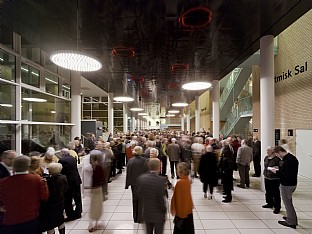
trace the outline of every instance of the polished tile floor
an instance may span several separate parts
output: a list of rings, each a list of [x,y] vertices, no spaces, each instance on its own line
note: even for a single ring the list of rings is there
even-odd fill
[[[246,234],[260,234],[279,233],[283,234],[294,233],[312,233],[312,180],[300,177],[297,189],[293,196],[295,206],[299,220],[299,224],[296,230],[282,226],[277,223],[285,214],[285,210],[282,203],[282,210],[280,214],[273,214],[272,209],[265,209],[261,207],[265,203],[264,194],[260,189],[260,178],[251,178],[251,187],[248,189],[242,189],[235,186],[233,194],[233,202],[226,204],[222,203],[222,196],[217,187],[213,200],[208,200],[203,197],[202,189],[202,185],[198,178],[194,180],[192,186],[192,196],[195,207],[193,211],[195,228],[195,234],[202,234],[207,233],[216,234],[222,233],[229,234]],[[125,172],[121,175],[118,175],[109,186],[109,198],[103,204],[103,214],[101,218],[102,229],[93,233],[99,233],[110,234],[114,233],[119,234],[141,234],[145,233],[145,225],[133,223],[132,216],[132,212],[131,189],[125,190]],[[73,234],[88,233],[89,218],[90,190],[86,189],[83,200],[83,216],[81,219],[66,223],[66,232]],[[168,234],[173,232],[173,217],[168,213],[164,233]],[[234,176],[238,179],[238,173],[235,171]],[[172,191],[169,191],[169,204]]]

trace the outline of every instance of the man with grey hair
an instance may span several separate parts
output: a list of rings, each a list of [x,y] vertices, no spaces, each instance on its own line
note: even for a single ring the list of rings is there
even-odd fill
[[[8,151],[4,151],[2,155],[2,159],[0,163],[0,179],[7,177],[11,175],[12,175],[12,170],[13,162],[16,157],[16,152],[12,150],[6,150]]]
[[[179,163],[181,151],[179,144],[176,143],[177,139],[175,138],[171,138],[171,144],[169,144],[167,148],[167,152],[169,156],[170,165],[171,173],[171,177],[173,180],[175,176],[174,175],[178,162]]]
[[[3,215],[2,224],[0,227],[0,233],[5,234],[19,233],[28,234],[39,233],[39,214],[40,202],[48,199],[49,193],[46,183],[38,175],[30,174],[28,172],[30,165],[30,158],[26,156],[20,156],[15,158],[13,165],[13,170],[15,174],[0,180],[0,202],[2,205]]]
[[[131,187],[132,192],[133,212],[133,218],[135,223],[139,223],[141,221],[139,216],[139,212],[138,195],[136,192],[136,179],[142,174],[148,171],[145,158],[141,156],[143,152],[142,147],[138,146],[135,146],[133,151],[134,157],[133,157],[128,161],[127,166],[126,180],[125,189],[128,189],[130,185]]]
[[[137,191],[139,203],[139,210],[143,212],[140,213],[142,220],[145,221],[147,234],[153,234],[155,229],[155,234],[159,234],[163,233],[164,226],[166,213],[165,194],[166,196],[165,186],[166,188],[166,182],[164,177],[159,176],[160,168],[160,160],[156,158],[150,158],[148,161],[149,172],[143,174],[138,177],[136,182],[137,186]]]
[[[237,164],[240,177],[240,184],[238,185],[237,186],[241,188],[245,188],[245,184],[248,189],[250,185],[249,173],[250,167],[250,162],[252,161],[253,153],[253,149],[247,145],[247,142],[244,138],[241,142],[241,147],[238,148],[236,162]]]

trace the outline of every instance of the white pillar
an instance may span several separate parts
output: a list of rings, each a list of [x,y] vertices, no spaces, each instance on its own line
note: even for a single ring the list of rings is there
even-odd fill
[[[135,117],[133,116],[132,115],[131,128],[131,132],[134,132],[136,127],[135,121]]]
[[[108,133],[110,134],[114,134],[114,115],[113,98],[113,93],[109,93],[108,96]]]
[[[195,133],[199,132],[200,128],[200,103],[199,96],[195,96]]]
[[[219,139],[220,124],[220,112],[219,103],[220,95],[219,80],[213,80],[212,85],[213,85],[212,96],[212,108],[213,126],[213,137]]]
[[[140,117],[138,117],[137,121],[136,119],[137,125],[137,131],[138,131],[142,130],[140,128]]]
[[[274,35],[268,35],[260,38],[260,119],[261,141],[261,168],[263,169],[264,165],[263,160],[266,155],[266,148],[269,146],[274,146],[274,128],[275,130],[274,122],[274,85]],[[261,172],[262,189],[264,192],[264,179]]]
[[[182,113],[181,116],[181,131],[184,131],[184,113]]]
[[[187,108],[187,113],[186,117],[187,127],[186,125],[187,129],[188,134],[191,134],[190,129],[190,106],[189,105],[185,108]]]
[[[128,120],[127,105],[125,104],[123,104],[123,131],[125,134],[128,130]]]
[[[69,139],[72,139],[77,136],[81,137],[81,77],[80,72],[72,71],[71,72],[71,123],[75,124],[71,129],[71,138]]]

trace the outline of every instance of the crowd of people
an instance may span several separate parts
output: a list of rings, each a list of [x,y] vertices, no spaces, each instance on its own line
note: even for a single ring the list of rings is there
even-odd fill
[[[133,211],[133,219],[135,223],[145,223],[147,233],[163,233],[167,207],[168,189],[173,189],[170,211],[174,218],[174,233],[194,233],[194,225],[192,211],[194,207],[191,194],[191,186],[192,180],[199,178],[203,185],[203,197],[209,199],[214,199],[214,189],[219,185],[224,196],[223,203],[232,203],[232,192],[234,188],[233,170],[238,170],[240,178],[238,187],[245,189],[251,187],[249,175],[250,164],[253,160],[255,172],[254,177],[260,177],[261,172],[261,144],[257,137],[250,139],[242,139],[238,136],[214,138],[207,132],[190,135],[173,131],[149,131],[129,134],[118,133],[104,141],[102,137],[95,138],[91,133],[83,145],[79,137],[68,144],[68,148],[63,148],[58,158],[54,149],[50,146],[42,157],[38,152],[31,152],[29,156],[16,156],[15,152],[10,150],[3,153],[0,165],[0,233],[39,233],[43,232],[54,233],[54,228],[58,228],[59,233],[65,233],[65,222],[81,218],[82,210],[82,203],[80,186],[82,182],[78,172],[77,166],[83,156],[88,152],[93,172],[92,179],[89,232],[93,232],[100,228],[99,220],[102,213],[102,202],[108,199],[108,186],[118,174],[122,174],[126,165],[126,180],[125,189],[131,187]],[[263,175],[265,179],[266,203],[262,208],[274,208],[273,213],[278,214],[281,208],[281,195],[284,202],[287,214],[283,221],[278,221],[282,225],[293,228],[297,227],[297,217],[292,202],[291,196],[297,186],[298,161],[293,155],[282,147],[278,146],[274,148],[268,147],[264,162]],[[167,175],[167,161],[170,165],[170,175]],[[170,179],[177,179],[176,185],[172,185]],[[62,215],[65,211],[66,218]]]

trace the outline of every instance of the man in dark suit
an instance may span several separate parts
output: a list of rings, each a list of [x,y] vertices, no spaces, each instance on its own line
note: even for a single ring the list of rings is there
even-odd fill
[[[162,234],[163,232],[166,212],[165,195],[166,179],[160,176],[159,177],[160,167],[160,163],[159,159],[155,158],[150,158],[148,161],[148,167],[150,171],[139,176],[136,181],[137,187],[136,191],[138,195],[139,201],[139,210],[142,211],[142,220],[144,220],[146,225],[146,234],[153,234],[155,229],[155,234]]]
[[[12,174],[12,170],[13,162],[16,156],[16,152],[12,150],[6,150],[8,151],[4,151],[2,155],[2,159],[0,163],[0,179],[10,176]]]
[[[62,164],[63,168],[61,172],[61,174],[65,175],[67,179],[68,183],[68,187],[66,192],[65,195],[65,199],[64,203],[66,215],[68,217],[64,220],[67,221],[71,221],[76,219],[81,218],[82,208],[81,190],[80,185],[82,182],[78,171],[76,159],[69,154],[69,150],[65,148],[61,150],[61,158],[58,162]],[[74,200],[76,208],[73,210],[72,200]]]
[[[133,157],[128,161],[127,165],[127,169],[126,180],[125,189],[128,189],[129,186],[131,186],[132,193],[133,213],[133,218],[135,223],[140,223],[139,210],[138,197],[136,191],[136,181],[139,176],[144,173],[148,171],[146,160],[145,158],[141,156],[143,153],[142,147],[138,146],[135,146],[133,151],[134,157]]]
[[[258,137],[253,137],[253,142],[254,140],[253,147],[253,159],[255,175],[254,173],[253,177],[260,177],[261,173],[261,143],[258,139]]]

